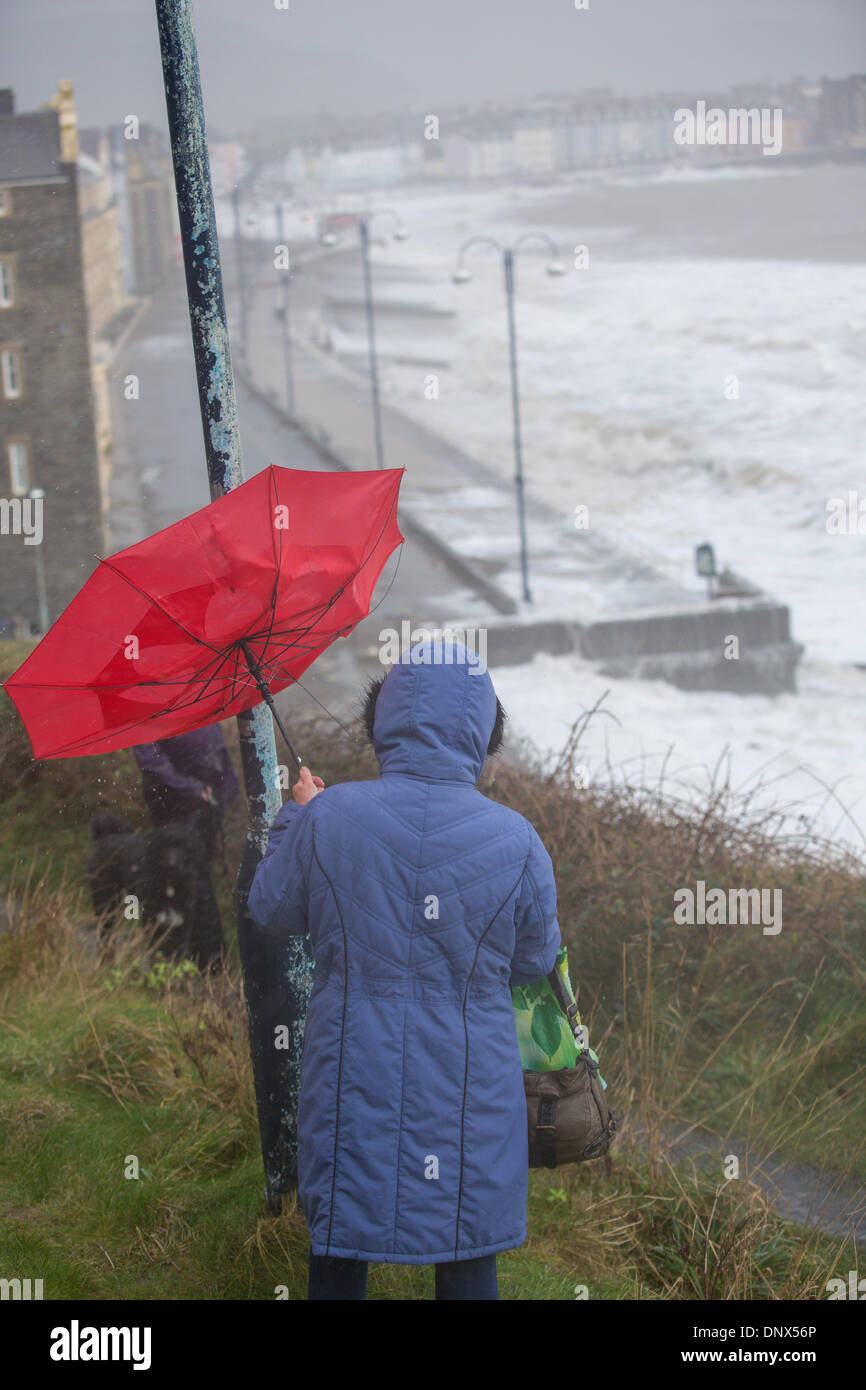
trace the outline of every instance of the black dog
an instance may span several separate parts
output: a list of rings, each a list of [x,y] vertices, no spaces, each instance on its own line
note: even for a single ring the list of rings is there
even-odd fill
[[[138,920],[152,931],[155,944],[171,959],[191,958],[199,964],[206,964],[212,953],[197,940],[196,911],[202,868],[208,864],[206,839],[194,822],[171,822],[149,832],[136,831],[126,820],[108,812],[93,817],[91,828],[94,844],[86,865],[93,906],[100,919],[111,910],[119,918],[124,909],[124,897],[133,893],[138,899]]]

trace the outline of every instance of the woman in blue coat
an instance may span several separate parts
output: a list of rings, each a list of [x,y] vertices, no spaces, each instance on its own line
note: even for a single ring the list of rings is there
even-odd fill
[[[475,790],[486,757],[500,742],[503,714],[481,658],[456,643],[428,641],[407,651],[367,700],[380,776],[376,781],[338,784],[327,789],[306,770],[275,821],[248,902],[260,929],[310,935],[317,965],[305,1030],[299,1105],[299,1194],[311,1235],[309,1298],[364,1298],[368,1261],[436,1265],[436,1298],[497,1298],[495,1254],[525,1241],[528,1158],[526,1111],[510,986],[535,980],[552,970],[560,943],[552,862],[533,827],[520,815]]]

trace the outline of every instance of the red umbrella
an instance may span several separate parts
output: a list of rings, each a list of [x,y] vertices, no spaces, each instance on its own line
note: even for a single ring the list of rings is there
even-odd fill
[[[104,560],[21,667],[4,684],[28,731],[34,758],[50,758],[103,753],[176,735],[238,714],[294,682],[337,637],[348,635],[368,613],[375,585],[389,555],[403,541],[396,515],[402,468],[339,474],[270,467],[199,511],[144,540]]]

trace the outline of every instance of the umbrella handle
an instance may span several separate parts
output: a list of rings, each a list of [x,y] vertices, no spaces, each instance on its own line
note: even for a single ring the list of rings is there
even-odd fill
[[[300,757],[292,744],[287,732],[275,707],[272,695],[259,667],[251,653],[246,642],[242,640],[239,644],[259,690],[270,711],[275,722],[281,733],[293,759],[299,768],[303,765]]]

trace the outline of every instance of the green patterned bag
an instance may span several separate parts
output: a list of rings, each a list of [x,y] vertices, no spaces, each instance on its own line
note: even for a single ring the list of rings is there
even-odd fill
[[[580,1050],[573,1034],[571,1026],[554,994],[552,985],[546,976],[529,984],[513,988],[512,995],[522,1068],[529,1071],[553,1071],[574,1066]],[[569,999],[573,1002],[575,998],[570,984],[566,948],[561,946],[554,967],[562,980]],[[597,1063],[598,1059],[594,1051],[587,1046],[588,1055]],[[575,1022],[580,1026],[579,1012]],[[602,1086],[606,1088],[604,1080],[600,1077]]]
[[[528,1166],[553,1168],[565,1163],[587,1161],[606,1155],[617,1128],[617,1119],[609,1106],[596,1054],[589,1046],[569,981],[566,949],[560,947],[554,967],[548,976],[512,990],[527,1109]]]

